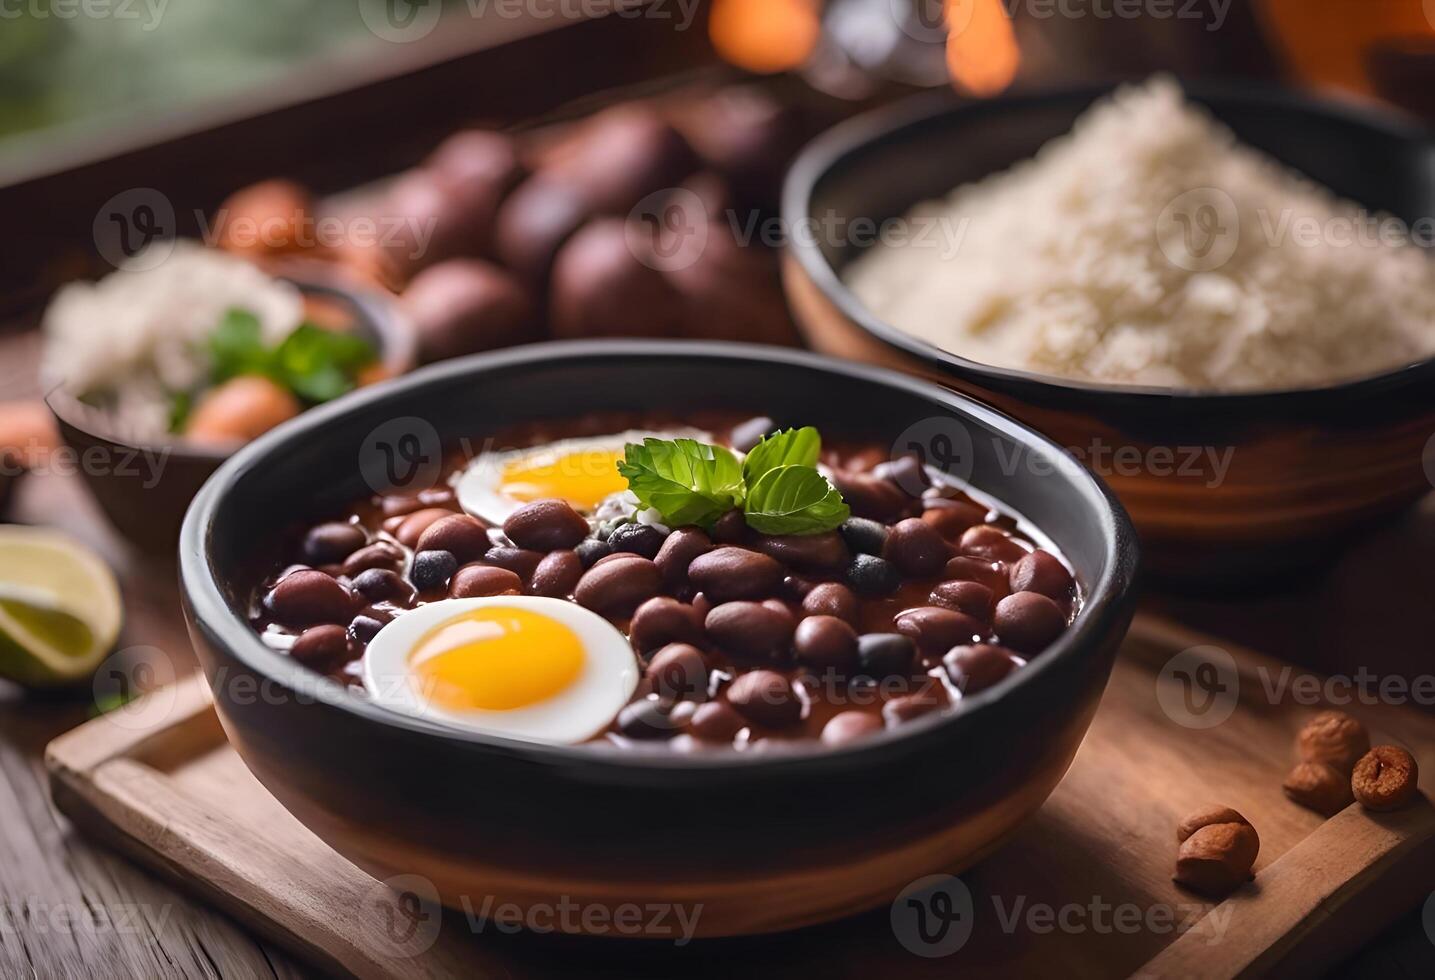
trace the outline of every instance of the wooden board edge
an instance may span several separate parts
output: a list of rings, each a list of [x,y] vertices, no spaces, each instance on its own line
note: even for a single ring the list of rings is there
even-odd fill
[[[112,759],[140,754],[148,747],[173,740],[177,733],[206,729],[213,714],[210,690],[203,676],[196,672],[158,690],[150,692],[127,704],[90,720],[50,741],[45,748],[44,765],[52,777],[58,772],[90,772]]]

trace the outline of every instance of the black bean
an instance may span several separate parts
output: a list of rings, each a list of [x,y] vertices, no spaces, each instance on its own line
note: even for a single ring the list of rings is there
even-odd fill
[[[889,595],[901,585],[901,576],[896,567],[885,559],[865,554],[856,555],[846,569],[845,576],[847,582],[858,595],[869,597],[879,597]]]
[[[579,543],[574,550],[578,555],[585,569],[590,568],[599,560],[613,553],[612,549],[607,542],[592,537]]]
[[[446,587],[460,563],[452,553],[445,551],[426,551],[415,554],[410,572],[410,579],[419,591],[425,592]]]
[[[860,554],[881,555],[885,547],[889,531],[887,526],[877,521],[854,517],[844,522],[840,529],[840,533],[852,552]]]
[[[390,600],[398,600],[405,602],[413,597],[413,588],[395,572],[389,569],[374,568],[362,572],[352,580],[352,588],[371,602]]]
[[[371,615],[357,615],[351,622],[349,626],[349,634],[357,641],[367,645],[387,623]]]
[[[653,698],[645,698],[627,705],[619,714],[617,720],[617,727],[623,735],[636,739],[655,739],[671,737],[681,726],[670,717],[670,706]]]
[[[655,526],[637,523],[629,523],[615,528],[609,537],[607,543],[614,552],[633,553],[649,559],[655,559],[667,536]]]
[[[864,677],[879,681],[889,677],[910,675],[916,651],[911,639],[899,633],[866,633],[858,637],[858,676]]]

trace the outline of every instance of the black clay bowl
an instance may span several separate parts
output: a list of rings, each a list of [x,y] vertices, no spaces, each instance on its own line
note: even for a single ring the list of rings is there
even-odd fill
[[[994,847],[1043,801],[1063,776],[1093,715],[1133,609],[1137,543],[1120,505],[1080,467],[1010,466],[1011,459],[1048,461],[1056,448],[1022,426],[962,396],[900,374],[805,354],[741,345],[613,341],[541,345],[443,363],[292,420],[238,452],[200,491],[186,517],[179,554],[188,623],[226,731],[245,762],[283,804],[335,849],[383,880],[401,873],[422,876],[453,906],[511,902],[523,906],[673,902],[702,907],[698,933],[711,936],[774,931],[828,919],[880,904],[921,874],[967,866]],[[637,404],[656,410],[738,409],[887,444],[925,432],[970,435],[971,482],[1035,522],[1069,558],[1089,597],[1072,630],[1028,666],[948,715],[929,716],[854,748],[776,754],[639,752],[610,746],[547,747],[449,730],[376,707],[264,646],[246,622],[255,554],[289,521],[315,519],[369,494],[359,460],[381,457],[375,442],[432,427],[444,443],[475,439],[523,420],[573,417],[595,410],[630,410]]]
[[[131,543],[151,554],[173,554],[185,510],[193,496],[231,452],[224,448],[192,444],[179,438],[167,441],[143,442],[118,436],[108,429],[105,416],[49,381],[46,401],[66,442],[76,454],[79,472],[109,520]],[[322,306],[325,313],[346,317],[355,331],[375,345],[387,376],[403,374],[414,365],[415,347],[412,330],[389,299],[349,284],[319,262],[292,260],[274,270],[299,288],[309,304]]]
[[[1404,366],[1379,376],[1315,389],[1225,394],[1092,384],[977,363],[921,341],[874,316],[845,286],[842,273],[866,243],[792,236],[783,269],[789,298],[809,342],[821,351],[917,373],[996,405],[1067,447],[1108,479],[1141,533],[1147,569],[1163,578],[1218,587],[1260,579],[1278,583],[1295,568],[1318,567],[1365,525],[1399,510],[1432,488],[1421,455],[1435,428],[1435,360]],[[792,225],[826,216],[882,222],[905,215],[910,207],[1028,158],[1046,141],[1068,132],[1074,119],[1109,89],[1103,88],[957,104],[951,96],[924,97],[850,121],[810,145],[792,168],[785,191],[784,218]],[[1203,83],[1186,85],[1187,93],[1247,142],[1372,211],[1386,211],[1413,226],[1435,208],[1435,137],[1398,117],[1317,100],[1278,89]]]

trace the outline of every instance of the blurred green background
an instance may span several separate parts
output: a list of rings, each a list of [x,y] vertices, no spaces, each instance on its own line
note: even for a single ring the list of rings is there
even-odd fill
[[[109,129],[131,119],[156,119],[170,111],[283,77],[284,71],[307,59],[345,45],[383,44],[365,29],[355,0],[0,0],[0,151],[19,136],[63,124]]]

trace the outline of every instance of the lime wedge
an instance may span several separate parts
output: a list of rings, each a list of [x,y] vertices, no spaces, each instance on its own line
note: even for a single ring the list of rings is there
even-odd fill
[[[0,675],[32,687],[58,686],[88,678],[115,644],[122,618],[119,590],[110,569],[87,548],[63,534],[43,528],[5,525],[0,526]]]

